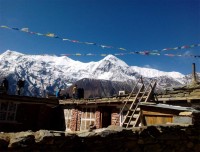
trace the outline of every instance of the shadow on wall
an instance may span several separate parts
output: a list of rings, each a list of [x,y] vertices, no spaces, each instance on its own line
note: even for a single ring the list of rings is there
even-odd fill
[[[12,112],[10,111],[4,114],[13,114],[12,118],[11,115],[5,117],[5,119],[0,121],[0,131],[5,132],[28,131],[26,130],[30,130],[35,131],[42,129],[49,130],[55,130],[64,131],[65,129],[64,113],[60,105],[53,105],[41,104],[21,103],[16,104],[13,102],[0,102],[2,108],[2,105],[10,107],[6,109],[14,108]]]

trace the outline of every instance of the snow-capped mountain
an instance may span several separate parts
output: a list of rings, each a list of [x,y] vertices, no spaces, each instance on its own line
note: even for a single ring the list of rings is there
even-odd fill
[[[159,87],[172,87],[176,85],[181,85],[185,84],[185,77],[183,74],[176,72],[165,72],[154,69],[137,67],[138,66],[129,66],[123,61],[112,55],[108,55],[103,59],[97,62],[92,62],[84,63],[70,59],[69,57],[64,56],[62,57],[46,55],[27,55],[17,52],[9,50],[0,55],[0,66],[1,70],[0,72],[1,78],[8,77],[10,86],[10,93],[14,95],[16,87],[16,82],[19,78],[23,78],[25,81],[26,95],[37,95],[41,96],[47,86],[51,85],[53,89],[58,88],[66,88],[77,81],[85,78],[94,79],[100,79],[114,81],[119,81],[121,82],[130,80],[135,81],[141,76],[143,76],[144,80],[148,81],[151,79],[156,79]]]

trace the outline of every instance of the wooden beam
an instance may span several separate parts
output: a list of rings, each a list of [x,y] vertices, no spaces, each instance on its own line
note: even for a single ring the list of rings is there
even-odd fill
[[[151,115],[156,116],[173,116],[173,114],[169,114],[157,112],[148,111],[142,110],[143,116],[147,116]]]

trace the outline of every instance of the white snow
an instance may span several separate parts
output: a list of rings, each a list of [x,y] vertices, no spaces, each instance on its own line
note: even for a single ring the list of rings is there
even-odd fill
[[[182,78],[186,75],[184,75],[178,72],[165,72],[154,69],[148,68],[144,68],[135,66],[131,66],[132,69],[145,77],[151,78],[153,77],[157,77],[166,76],[171,77],[176,79],[181,78]]]
[[[14,51],[7,50],[7,51],[0,55],[0,66],[2,73],[13,73],[20,77],[25,77],[30,79],[31,83],[37,80],[43,79],[45,84],[49,84],[49,82],[53,82],[60,77],[65,83],[70,84],[83,78],[89,78],[110,80],[121,81],[126,81],[131,79],[134,80],[136,79],[135,75],[140,75],[147,78],[152,78],[164,76],[168,77],[177,81],[182,82],[184,75],[178,72],[168,72],[160,71],[155,69],[139,67],[135,66],[129,66],[123,61],[112,55],[108,55],[103,59],[99,61],[95,62],[94,61],[86,63],[81,62],[73,60],[68,57],[62,57],[47,55],[27,55]]]

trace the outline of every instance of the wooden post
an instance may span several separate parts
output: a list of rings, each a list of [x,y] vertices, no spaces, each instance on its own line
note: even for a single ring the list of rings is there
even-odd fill
[[[193,63],[192,66],[192,84],[197,84],[196,75],[196,70],[195,63]]]

